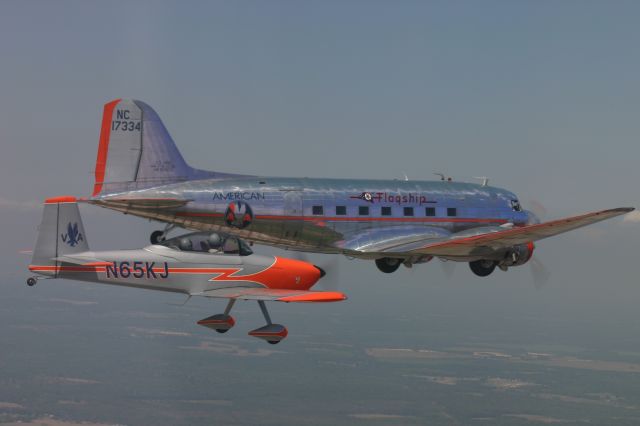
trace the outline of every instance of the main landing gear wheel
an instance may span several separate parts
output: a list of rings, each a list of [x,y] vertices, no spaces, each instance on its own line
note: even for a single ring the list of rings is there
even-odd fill
[[[259,299],[258,303],[267,323],[267,325],[251,331],[247,334],[251,336],[259,338],[266,341],[270,344],[276,344],[288,336],[288,331],[285,326],[278,324],[273,324],[266,308],[265,302]]]
[[[491,260],[481,260],[474,261],[469,263],[470,268],[473,273],[478,276],[482,277],[486,277],[490,275],[494,271],[496,267],[496,262]]]
[[[27,285],[31,287],[36,285],[38,279],[31,277],[26,280]]]
[[[235,321],[233,317],[229,315],[230,312],[235,302],[235,299],[230,299],[225,310],[223,314],[216,314],[201,320],[197,322],[197,324],[214,330],[219,333],[224,334],[235,325]]]
[[[392,273],[396,271],[400,266],[403,260],[396,258],[382,258],[374,260],[378,269],[382,272],[387,273]]]
[[[150,236],[150,240],[151,244],[157,244],[162,242],[165,241],[166,237],[164,231],[159,230],[155,230]]]

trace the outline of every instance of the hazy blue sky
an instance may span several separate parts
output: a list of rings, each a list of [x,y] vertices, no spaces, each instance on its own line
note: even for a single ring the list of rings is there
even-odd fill
[[[271,175],[357,177],[429,179],[438,171],[466,180],[479,175],[491,176],[491,184],[512,189],[527,204],[530,199],[542,202],[551,218],[601,208],[639,205],[640,111],[640,3],[633,1],[467,1],[416,2],[315,1],[191,2],[5,1],[0,4],[0,202],[3,269],[22,280],[24,260],[14,251],[32,246],[41,210],[29,206],[46,196],[90,194],[103,103],[122,96],[146,100],[159,113],[188,162],[200,168]],[[533,290],[526,268],[495,274],[490,280],[478,280],[462,264],[447,284],[437,262],[383,277],[371,263],[342,261],[342,289],[359,295],[349,301],[349,308],[358,311],[385,309],[390,304],[420,310],[422,300],[436,297],[464,316],[472,305],[479,313],[501,309],[547,311],[551,314],[598,312],[640,320],[634,305],[640,294],[637,268],[638,222],[617,220],[538,244],[538,253],[554,275],[544,290]],[[142,245],[155,224],[86,206],[83,211],[91,245],[95,248]]]
[[[639,3],[631,1],[453,2],[297,2],[103,2],[3,1],[0,16],[0,94],[0,199],[5,237],[22,246],[31,246],[40,210],[27,207],[44,197],[63,194],[86,195],[90,192],[103,102],[119,97],[134,97],[150,103],[162,117],[188,162],[201,168],[272,175],[362,177],[429,179],[439,170],[462,180],[486,174],[493,184],[514,190],[522,199],[542,202],[552,217],[594,209],[639,204],[640,56]],[[575,273],[556,256],[573,256],[582,267],[606,272],[610,286],[636,273],[634,265],[638,226],[618,220],[590,230],[540,243],[540,253],[570,278]],[[135,229],[144,221],[86,207],[88,222],[100,217],[91,233],[114,239],[107,225]],[[429,281],[435,269],[426,264],[412,279]],[[146,241],[146,230],[135,236],[128,233],[127,244]]]
[[[103,103],[122,96],[140,99],[155,107],[188,162],[199,168],[270,175],[351,177],[431,179],[436,171],[464,180],[483,175],[518,194],[526,207],[533,199],[545,206],[550,218],[604,208],[640,205],[640,48],[640,1],[286,1],[0,1],[0,257],[0,310],[8,319],[12,309],[57,294],[73,299],[77,288],[68,283],[48,281],[28,289],[24,284],[28,259],[16,251],[33,247],[41,212],[38,202],[51,195],[90,195]],[[431,327],[419,314],[441,315],[442,335],[462,330],[477,330],[478,339],[502,337],[512,324],[511,318],[533,318],[521,336],[568,344],[600,343],[614,350],[636,350],[640,327],[638,263],[639,217],[618,219],[538,243],[536,254],[553,274],[546,288],[535,290],[527,266],[479,280],[461,263],[448,281],[438,261],[385,276],[371,262],[340,260],[340,289],[350,295],[348,302],[320,307],[274,305],[272,315],[282,318],[303,318],[298,324],[286,350],[296,352],[296,332],[324,330],[324,315],[339,314],[342,322],[328,322],[328,336],[358,332],[379,346],[411,346],[415,341],[393,333],[378,335],[363,328],[381,318],[404,318],[418,329]],[[81,207],[91,248],[140,247],[158,225],[89,206]],[[102,310],[117,310],[124,299],[129,307],[160,307],[170,296],[113,287],[93,294]],[[181,322],[194,333],[196,317],[210,301],[202,301]],[[261,320],[254,306],[245,305],[244,325]],[[561,318],[568,327],[562,330],[540,319]],[[39,374],[52,375],[57,363],[38,367]],[[91,343],[77,348],[80,357],[91,351]],[[144,343],[133,343],[132,356],[138,356]],[[269,368],[285,369],[276,357]],[[301,358],[313,368],[314,354]],[[283,382],[275,391],[288,392]],[[449,331],[446,318],[455,318]]]

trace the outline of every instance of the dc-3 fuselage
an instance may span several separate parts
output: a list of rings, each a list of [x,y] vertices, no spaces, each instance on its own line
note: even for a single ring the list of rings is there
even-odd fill
[[[487,276],[497,267],[503,269],[524,264],[531,259],[535,241],[629,212],[634,208],[617,208],[541,223],[532,212],[523,210],[516,195],[507,190],[482,184],[455,182],[446,179],[431,181],[285,178],[230,174],[194,169],[185,162],[159,117],[151,107],[141,101],[117,100],[105,104],[95,175],[94,192],[87,202],[130,214],[167,223],[165,231],[174,225],[194,230],[223,231],[257,242],[290,249],[326,253],[340,253],[351,257],[374,260],[382,272],[393,272],[402,264],[409,266],[435,258],[468,262],[476,275]],[[158,241],[166,236],[166,232],[156,231],[151,241]]]

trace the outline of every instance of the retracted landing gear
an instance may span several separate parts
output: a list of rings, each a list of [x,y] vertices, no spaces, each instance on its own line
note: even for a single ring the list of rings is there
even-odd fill
[[[171,224],[167,224],[164,229],[165,230],[157,230],[153,232],[150,236],[150,240],[151,244],[157,244],[162,242],[165,241],[168,234],[174,227],[175,229],[175,225]]]
[[[205,327],[210,328],[220,333],[225,333],[235,325],[235,321],[233,317],[229,315],[230,312],[235,302],[235,299],[230,299],[225,310],[223,314],[218,314],[210,316],[197,322],[197,324]]]
[[[259,338],[264,340],[271,344],[276,344],[288,336],[288,331],[286,327],[282,325],[272,323],[264,301],[259,300],[258,303],[267,323],[265,326],[253,330],[248,333],[251,336]]]
[[[469,263],[470,268],[475,275],[482,277],[486,277],[490,275],[495,269],[497,265],[497,262],[490,260],[486,260],[480,259],[482,260],[478,260],[470,262]]]

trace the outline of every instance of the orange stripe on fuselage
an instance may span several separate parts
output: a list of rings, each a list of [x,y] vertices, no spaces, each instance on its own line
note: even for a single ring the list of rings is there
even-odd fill
[[[29,265],[28,269],[34,272],[45,271],[62,272],[60,271],[69,272],[106,272],[106,268],[103,266],[63,266],[33,265]]]
[[[98,195],[102,190],[105,174],[110,136],[111,122],[113,111],[115,107],[122,99],[117,99],[108,103],[104,106],[102,123],[101,128],[99,143],[94,175],[95,177],[93,196]]]

